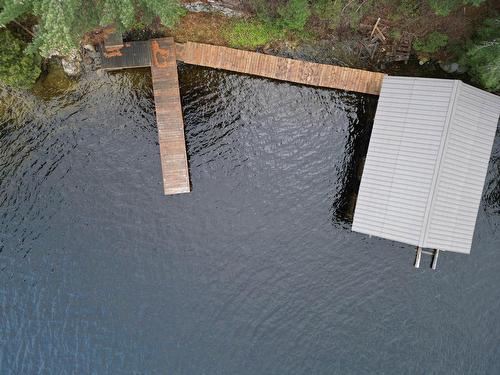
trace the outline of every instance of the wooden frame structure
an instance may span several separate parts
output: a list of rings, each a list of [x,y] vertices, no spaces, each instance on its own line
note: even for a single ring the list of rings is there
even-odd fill
[[[190,42],[183,44],[176,44],[172,38],[153,39],[149,41],[125,42],[122,47],[118,48],[121,37],[112,36],[112,41],[106,44],[114,48],[105,47],[101,51],[101,68],[110,71],[128,68],[151,67],[153,88],[155,101],[164,189],[166,195],[190,192],[189,174],[177,72],[176,60],[191,64],[302,84],[320,87],[339,89],[374,95],[378,95],[385,75],[381,73],[330,65],[314,63],[224,47]]]

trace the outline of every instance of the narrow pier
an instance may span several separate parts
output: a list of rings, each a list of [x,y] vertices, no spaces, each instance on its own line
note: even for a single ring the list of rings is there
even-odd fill
[[[297,60],[219,46],[190,42],[183,44],[177,44],[177,59],[186,63],[230,71],[296,83],[320,87],[338,89],[368,94],[379,95],[383,79],[385,74],[377,72]]]
[[[158,131],[164,190],[166,195],[190,192],[190,187],[183,118],[180,97],[176,60],[176,47],[173,38],[151,40],[151,69]]]

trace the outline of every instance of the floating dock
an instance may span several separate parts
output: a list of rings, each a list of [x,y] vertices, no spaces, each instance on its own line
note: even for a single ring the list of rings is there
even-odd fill
[[[117,42],[110,42],[101,49],[101,68],[108,71],[128,68],[151,67],[157,121],[164,189],[166,195],[190,192],[189,173],[178,79],[176,60],[190,64],[296,83],[320,87],[338,89],[368,94],[379,95],[385,74],[381,73],[343,67],[314,63],[224,47],[189,42],[184,44],[176,44],[172,38],[163,38],[147,41],[123,43],[123,47]]]

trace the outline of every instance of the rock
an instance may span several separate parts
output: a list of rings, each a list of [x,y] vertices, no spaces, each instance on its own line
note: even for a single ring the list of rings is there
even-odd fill
[[[455,62],[449,62],[445,63],[441,63],[439,64],[442,70],[448,73],[456,73],[460,74],[465,73],[467,69],[466,68],[465,66],[461,66],[459,63]]]
[[[459,67],[457,63],[448,63],[441,62],[439,65],[443,71],[447,72],[448,73],[455,73]]]
[[[226,4],[226,2],[222,1],[208,0],[208,3],[199,1],[197,1],[190,3],[183,3],[183,5],[188,11],[193,12],[218,12],[223,14],[229,17],[238,17],[243,16],[243,12],[237,9],[231,4]]]
[[[60,60],[64,71],[68,76],[73,76],[71,77],[77,76],[80,74],[81,70],[81,56],[78,50],[74,50],[69,54]]]
[[[89,44],[85,44],[81,47],[86,50],[90,52],[96,52],[96,51],[93,45]]]
[[[431,60],[429,59],[431,58],[424,56],[420,57],[419,58],[419,65],[423,65]]]

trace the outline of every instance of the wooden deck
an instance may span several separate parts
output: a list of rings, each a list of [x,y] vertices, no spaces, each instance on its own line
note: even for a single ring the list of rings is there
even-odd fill
[[[183,118],[180,97],[176,60],[176,49],[173,37],[151,40],[151,69],[156,111],[164,189],[166,195],[190,192],[190,187]]]
[[[223,47],[189,42],[185,44],[176,44],[172,38],[163,38],[144,42],[125,42],[123,48],[106,52],[102,47],[101,52],[101,66],[103,70],[115,70],[127,68],[151,67],[159,140],[164,189],[166,195],[190,192],[189,173],[184,132],[184,127],[180,97],[176,60],[191,64],[302,84],[379,95],[384,74],[356,69],[320,64]]]
[[[138,42],[125,42],[123,48],[111,53],[106,53],[103,47],[101,47],[101,69],[110,71],[113,70],[118,70],[126,68],[134,68],[147,67],[151,66],[150,41],[140,41]]]
[[[338,89],[368,94],[379,95],[383,78],[386,74],[363,70],[309,62],[224,47],[197,43],[188,42],[184,44],[177,44],[177,58],[185,63],[220,69],[285,81],[314,86]]]

